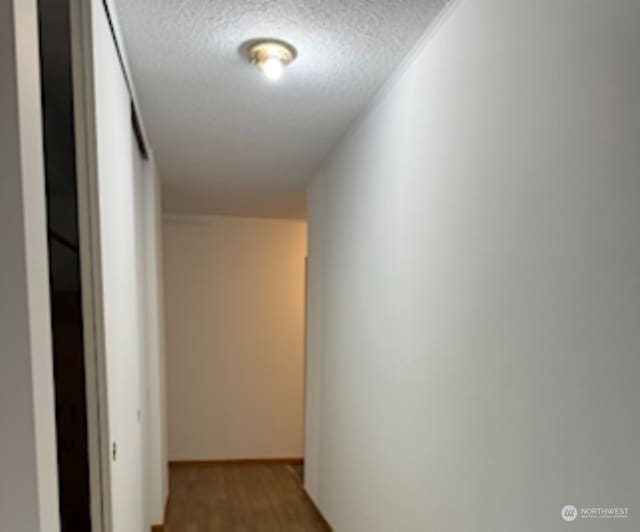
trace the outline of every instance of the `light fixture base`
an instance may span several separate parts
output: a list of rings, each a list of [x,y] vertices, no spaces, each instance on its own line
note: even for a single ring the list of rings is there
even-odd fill
[[[272,39],[262,39],[249,42],[246,48],[248,59],[254,64],[259,67],[265,63],[270,59],[275,59],[281,62],[283,66],[290,64],[297,57],[297,52],[293,46],[283,41]]]

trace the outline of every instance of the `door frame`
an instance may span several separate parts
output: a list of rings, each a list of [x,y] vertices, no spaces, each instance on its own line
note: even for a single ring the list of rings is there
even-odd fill
[[[104,327],[99,209],[97,151],[93,54],[92,15],[95,2],[83,0],[70,0],[73,99],[76,154],[79,241],[84,339],[88,443],[92,532],[112,532],[111,511],[110,444],[106,368],[105,334]]]

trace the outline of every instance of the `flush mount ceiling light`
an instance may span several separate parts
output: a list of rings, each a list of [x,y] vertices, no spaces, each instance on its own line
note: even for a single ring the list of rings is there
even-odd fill
[[[291,45],[283,41],[268,39],[249,42],[246,48],[248,59],[264,74],[267,79],[274,81],[279,79],[282,75],[285,67],[293,61],[297,55],[295,48]]]

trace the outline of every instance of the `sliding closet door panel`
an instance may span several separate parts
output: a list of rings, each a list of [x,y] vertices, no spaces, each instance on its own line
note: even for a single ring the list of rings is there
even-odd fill
[[[136,213],[136,196],[139,162],[135,157],[136,148],[131,119],[130,100],[117,52],[104,11],[94,1],[93,16],[95,107],[97,149],[99,215],[105,349],[106,361],[109,428],[111,444],[111,487],[113,530],[117,532],[139,532],[146,529],[144,490],[144,466],[142,425],[143,391],[141,384],[142,343],[141,330],[141,300],[137,279],[140,274],[139,266],[138,217]]]

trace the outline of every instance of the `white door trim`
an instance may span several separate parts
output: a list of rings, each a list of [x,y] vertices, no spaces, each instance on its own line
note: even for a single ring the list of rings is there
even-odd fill
[[[79,238],[83,315],[88,438],[92,532],[112,532],[111,511],[110,444],[106,373],[106,360],[103,306],[98,184],[97,149],[93,65],[92,11],[95,7],[94,1],[70,0],[72,64],[77,178]]]

